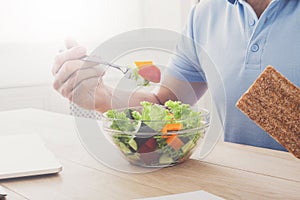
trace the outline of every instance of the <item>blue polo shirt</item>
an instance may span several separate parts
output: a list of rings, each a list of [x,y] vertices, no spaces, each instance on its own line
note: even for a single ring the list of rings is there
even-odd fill
[[[178,78],[187,80],[190,82],[206,82],[207,73],[202,63],[206,63],[200,55],[204,50],[215,65],[216,69],[220,75],[222,83],[208,81],[209,88],[213,88],[212,95],[215,102],[216,106],[224,104],[226,111],[221,117],[224,124],[225,141],[281,150],[286,150],[240,111],[236,108],[235,104],[241,96],[251,85],[267,65],[272,65],[280,72],[299,87],[300,85],[300,1],[296,0],[273,0],[264,12],[259,19],[250,5],[246,2],[242,0],[202,0],[193,9],[183,33],[182,34],[194,41],[190,43],[183,40],[178,43],[176,54],[171,59],[169,64],[171,73]],[[217,87],[218,83],[224,85],[225,99],[217,95],[222,93],[222,87]]]

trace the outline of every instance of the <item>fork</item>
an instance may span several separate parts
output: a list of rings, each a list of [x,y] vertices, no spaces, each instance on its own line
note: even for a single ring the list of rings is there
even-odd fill
[[[105,61],[98,57],[90,56],[86,56],[81,58],[82,62],[83,61],[91,62],[104,65],[109,66],[116,69],[120,71],[124,74],[126,79],[135,81],[135,84],[139,86],[147,86],[151,82],[155,83],[159,83],[160,82],[161,72],[159,68],[158,67],[153,65],[145,66],[139,69],[135,68],[134,69],[129,67],[122,66],[108,62]]]
[[[90,56],[86,56],[80,59],[83,61],[91,62],[104,65],[109,66],[116,69],[120,71],[124,74],[126,78],[130,79],[135,80],[135,77],[132,69],[128,67],[115,64],[105,61],[98,57]]]

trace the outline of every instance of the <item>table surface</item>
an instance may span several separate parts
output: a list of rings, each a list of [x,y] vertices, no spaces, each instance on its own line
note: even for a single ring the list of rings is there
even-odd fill
[[[58,174],[5,180],[0,181],[0,185],[8,191],[8,199],[125,199],[130,199],[159,196],[200,190],[204,190],[208,192],[227,199],[300,199],[300,161],[288,153],[242,145],[220,142],[204,160],[191,159],[177,166],[161,169],[153,172],[136,174],[124,173],[111,169],[94,160],[81,144],[74,127],[74,120],[71,116],[33,109],[17,110],[0,112],[0,134],[39,133],[47,146],[63,165],[63,171]]]

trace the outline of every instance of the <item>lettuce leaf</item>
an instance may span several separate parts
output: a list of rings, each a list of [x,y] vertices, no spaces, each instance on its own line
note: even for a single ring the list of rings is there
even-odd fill
[[[108,110],[106,114],[107,117],[113,119],[111,126],[112,129],[122,131],[126,131],[130,132],[131,131],[135,131],[138,124],[138,122],[130,119],[127,114],[128,112],[128,110],[126,110],[123,112],[118,112],[115,110]]]
[[[107,117],[113,119],[112,121],[111,128],[116,130],[125,131],[136,131],[139,123],[142,122],[155,131],[160,132],[166,124],[179,123],[183,124],[183,129],[190,129],[202,126],[200,112],[196,112],[191,109],[190,105],[181,103],[180,101],[174,101],[168,100],[164,106],[156,104],[151,103],[146,101],[141,102],[142,110],[141,112],[131,110],[127,109],[121,112],[117,112],[116,110],[109,110],[106,114]]]
[[[165,105],[170,111],[173,115],[174,120],[175,124],[176,122],[184,124],[183,125],[183,129],[187,129],[199,127],[201,124],[201,119],[200,112],[196,112],[192,110],[189,104],[184,104],[179,101],[174,101],[168,100],[170,101],[165,102]]]
[[[143,107],[141,115],[141,119],[145,124],[151,128],[156,131],[159,131],[165,126],[166,122],[169,118],[170,114],[169,110],[165,109],[163,106],[156,104],[155,104],[148,102],[144,101],[140,103]]]

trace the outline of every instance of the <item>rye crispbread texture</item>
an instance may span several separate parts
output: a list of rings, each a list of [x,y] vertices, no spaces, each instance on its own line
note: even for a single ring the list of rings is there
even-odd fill
[[[237,102],[236,106],[259,126],[264,130],[296,157],[300,159],[300,89],[271,66],[268,66],[261,74],[252,85]]]

